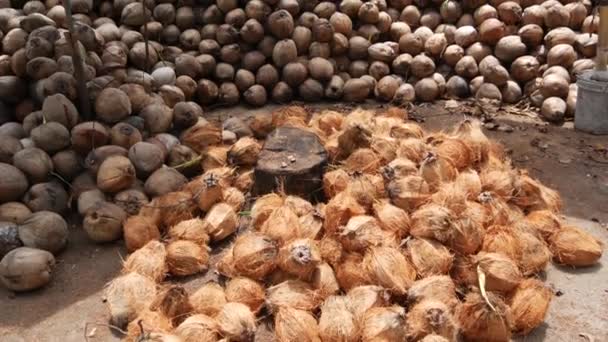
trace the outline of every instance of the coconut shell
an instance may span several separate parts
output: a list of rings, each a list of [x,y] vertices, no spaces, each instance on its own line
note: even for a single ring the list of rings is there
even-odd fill
[[[276,242],[269,237],[258,234],[246,234],[238,237],[235,242],[232,253],[232,267],[237,274],[255,279],[261,279],[273,271],[277,265],[277,259],[279,251]]]
[[[461,331],[464,337],[472,341],[510,341],[512,324],[512,314],[510,309],[499,296],[491,292],[488,293],[488,299],[493,307],[492,309],[478,292],[470,292],[465,298],[464,302],[459,308],[456,314],[457,319],[460,323]]]
[[[68,239],[68,227],[66,221],[59,215],[53,212],[47,211],[40,211],[34,213],[29,216],[20,224],[18,229],[19,233],[19,238],[26,247],[38,248],[53,253],[57,253],[65,247]]]
[[[387,188],[388,194],[393,204],[409,213],[424,203],[428,198],[430,194],[429,186],[423,178],[418,176],[408,176],[403,178],[392,181]]]
[[[160,239],[160,233],[157,225],[147,216],[139,215],[130,217],[124,222],[123,227],[124,238],[127,251],[133,252],[143,247],[150,241]]]
[[[436,275],[447,274],[451,268],[454,257],[447,248],[434,240],[418,238],[407,241],[407,249],[409,257],[416,271],[420,276],[425,277]]]
[[[214,319],[206,315],[200,314],[196,314],[185,319],[173,332],[185,342],[213,342],[219,340],[217,323]]]
[[[96,242],[110,242],[120,239],[123,235],[122,225],[124,220],[127,218],[127,213],[120,207],[112,203],[104,202],[99,202],[88,210],[83,221],[83,228],[90,239]]]
[[[445,304],[436,300],[430,299],[418,303],[411,307],[407,315],[407,338],[414,340],[419,340],[432,333],[439,335],[445,338],[449,341],[457,341],[457,334],[459,330],[458,323],[451,313],[451,309]]]
[[[256,322],[254,314],[249,309],[246,305],[239,303],[226,303],[215,318],[217,322],[220,333],[230,340],[237,341],[249,341],[253,339],[256,331]]]
[[[109,284],[105,291],[105,295],[106,303],[110,312],[110,320],[113,325],[123,328],[130,322],[136,318],[138,314],[148,307],[156,295],[157,287],[153,280],[149,278],[133,272],[129,272],[112,280]]]
[[[290,206],[284,204],[272,211],[268,218],[260,228],[261,232],[270,238],[277,241],[280,244],[284,244],[291,240],[300,236],[300,229],[298,216],[293,211]],[[285,227],[290,227],[289,229],[285,229]]]
[[[589,266],[596,264],[602,255],[603,251],[603,246],[600,241],[585,231],[573,226],[564,226],[551,236],[550,240],[550,248],[555,260],[562,264],[578,267]]]
[[[506,292],[510,291],[520,283],[522,279],[522,275],[514,261],[500,253],[489,253],[481,252],[476,257],[477,269],[486,274],[486,289],[490,291],[495,291]]]
[[[398,306],[392,306],[390,307],[379,307],[371,308],[363,317],[360,327],[362,340],[367,341],[394,341],[405,340],[406,336],[405,322],[406,316],[405,308]]]
[[[180,172],[170,167],[161,167],[161,168],[153,172],[145,182],[144,187],[146,194],[152,197],[161,196],[172,192],[176,192],[186,184],[187,180]]]
[[[131,186],[135,179],[135,169],[129,159],[123,156],[111,156],[105,159],[99,168],[97,175],[97,184],[100,190],[107,192],[117,192],[125,189]]]
[[[266,298],[266,303],[271,312],[275,313],[282,308],[289,308],[308,311],[313,311],[319,306],[321,299],[314,289],[307,283],[297,280],[288,280],[268,288],[267,289]]]
[[[522,281],[509,298],[509,304],[511,309],[513,321],[513,328],[514,332],[526,335],[534,329],[542,324],[544,320],[551,300],[553,296],[552,290],[544,286],[542,282],[536,279],[531,278]]]
[[[336,277],[341,289],[347,291],[355,287],[363,285],[367,285],[371,283],[370,275],[366,272],[361,272],[361,264],[363,261],[363,255],[356,253],[350,253],[348,254],[344,254],[340,263],[335,269],[336,271]]]
[[[0,222],[11,222],[17,224],[22,223],[25,219],[31,215],[31,210],[24,204],[20,202],[8,202],[0,205]]]
[[[196,313],[207,315],[213,317],[219,313],[227,302],[224,290],[219,284],[213,282],[209,282],[200,287],[189,297],[189,301]]]
[[[42,150],[35,147],[28,147],[16,152],[13,156],[13,165],[19,170],[16,170],[12,167],[5,166],[4,168],[5,174],[8,179],[3,182],[11,181],[16,183],[11,187],[7,187],[8,192],[6,196],[10,198],[15,196],[14,192],[23,194],[23,192],[19,191],[21,187],[27,187],[27,179],[33,184],[46,181],[53,170],[53,164],[51,159],[47,153]],[[23,180],[21,179],[24,174],[28,178]],[[17,190],[10,191],[13,187]],[[8,164],[1,164],[4,165],[10,165]]]
[[[205,248],[194,242],[186,240],[177,240],[167,244],[167,264],[169,272],[173,275],[178,276],[185,276],[195,274],[207,270],[209,258],[208,252]]]
[[[135,189],[127,189],[116,194],[113,199],[113,202],[123,209],[127,214],[132,215],[137,215],[143,207],[149,204],[149,200],[147,196],[142,191]]]
[[[323,341],[333,341],[354,342],[359,340],[359,334],[358,327],[355,320],[355,316],[349,310],[347,297],[343,296],[331,296],[325,300],[321,308],[321,314],[319,320],[319,332],[320,336]]]
[[[26,247],[20,247],[17,244],[16,248],[5,254],[0,262],[0,281],[8,290],[18,292],[34,290],[47,284],[51,279],[53,269],[55,265],[55,259],[51,253],[38,249]],[[5,236],[3,236],[2,246],[3,250],[6,246]],[[4,231],[1,235],[5,235]]]
[[[317,341],[321,341],[319,337],[319,329],[315,316],[306,311],[286,307],[278,309],[280,310],[275,315],[274,325],[277,341],[284,342],[298,340],[314,342]]]

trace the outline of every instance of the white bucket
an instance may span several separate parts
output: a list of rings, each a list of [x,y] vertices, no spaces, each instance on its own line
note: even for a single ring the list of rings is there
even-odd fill
[[[604,81],[598,81],[591,78],[595,71],[590,71],[576,76],[578,89],[575,116],[575,128],[588,133],[599,135],[604,135],[608,134],[608,82]]]

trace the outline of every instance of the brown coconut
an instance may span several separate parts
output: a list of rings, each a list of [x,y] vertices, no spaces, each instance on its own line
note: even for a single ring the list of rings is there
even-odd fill
[[[107,202],[99,202],[86,211],[86,215],[83,221],[83,228],[90,239],[96,242],[110,242],[119,239],[123,234],[122,228],[123,222],[127,217],[127,213],[120,207],[115,204]]]
[[[408,291],[407,298],[408,303],[414,304],[426,301],[439,301],[447,305],[452,310],[456,308],[459,303],[456,293],[456,287],[454,282],[448,275],[433,275],[421,279],[414,282]]]
[[[183,221],[191,219],[196,213],[196,205],[190,193],[186,191],[176,191],[167,193],[157,198],[157,203],[153,206],[156,206],[160,212],[160,223],[167,228],[171,227]]]
[[[327,263],[322,263],[318,265],[313,273],[311,281],[315,289],[322,298],[326,298],[329,296],[337,294],[340,290],[340,287],[336,278],[335,272],[331,266]]]
[[[256,330],[256,321],[255,316],[246,305],[239,303],[226,303],[215,317],[220,333],[233,341],[249,341],[254,338]]]
[[[123,156],[111,156],[104,160],[99,169],[97,176],[97,184],[100,190],[107,192],[118,192],[131,186],[135,179],[135,169],[129,159]]]
[[[127,326],[127,324],[135,319],[139,313],[148,307],[156,295],[157,287],[152,279],[133,272],[131,272],[113,279],[108,285],[104,294],[111,316],[110,320],[113,325],[123,328]]]
[[[542,237],[545,241],[549,241],[550,237],[559,230],[561,226],[559,218],[552,212],[548,210],[537,210],[531,212],[526,216],[524,226],[528,229]]]
[[[518,234],[521,246],[522,246],[522,257],[520,261],[519,266],[525,276],[534,274],[543,271],[552,257],[552,254],[544,240],[532,232],[523,231]]]
[[[518,262],[522,259],[523,249],[524,247],[520,238],[519,231],[508,226],[495,225],[488,228],[483,241],[482,250],[485,252],[500,253],[508,257],[513,261]]]
[[[220,144],[222,140],[221,132],[221,128],[203,119],[199,119],[197,123],[183,132],[180,138],[181,142],[199,153],[203,153],[207,147]]]
[[[134,272],[152,279],[159,284],[164,279],[167,273],[166,258],[166,252],[165,247],[160,241],[151,241],[144,246],[131,254],[124,263],[122,272],[125,274],[132,272]]]
[[[423,337],[432,333],[445,337],[449,341],[456,341],[458,330],[458,323],[452,314],[451,310],[446,304],[436,300],[430,299],[419,303],[410,308],[407,315],[407,335],[409,339],[418,340],[422,339]]]
[[[318,242],[321,255],[323,260],[327,262],[335,268],[340,262],[342,258],[343,254],[343,249],[341,243],[335,238],[326,235]]]
[[[392,181],[387,188],[388,194],[393,204],[409,213],[421,205],[426,201],[430,194],[429,186],[423,178],[418,176],[408,176],[403,178]]]
[[[266,295],[266,305],[271,311],[275,313],[282,308],[288,308],[311,311],[315,309],[319,306],[321,299],[314,289],[309,284],[299,280],[288,280],[268,288]]]
[[[238,302],[247,305],[253,313],[259,312],[262,308],[265,302],[265,294],[264,287],[259,283],[251,279],[243,277],[237,277],[232,279],[226,284],[225,294],[227,302]]]
[[[366,271],[369,272],[372,283],[384,287],[397,294],[403,295],[415,280],[416,276],[416,272],[414,268],[405,257],[396,248],[388,247],[374,247],[367,251],[363,260],[363,264]]]
[[[513,321],[511,310],[498,295],[491,292],[487,293],[487,301],[478,292],[470,292],[465,298],[464,302],[457,311],[456,316],[461,328],[462,335],[472,341],[509,341],[511,337],[512,319]]]
[[[373,206],[374,214],[381,228],[387,231],[392,232],[399,238],[405,237],[409,233],[410,219],[406,212],[400,208],[393,205],[386,201],[382,201],[374,204]]]
[[[240,139],[229,149],[227,157],[228,157],[228,161],[232,164],[243,166],[250,165],[254,165],[257,161],[258,154],[260,153],[262,147],[254,138],[248,137],[244,137]]]
[[[550,239],[550,248],[556,261],[562,264],[578,267],[595,265],[602,255],[603,246],[601,242],[585,231],[573,226],[564,226],[552,235]]]
[[[407,241],[407,247],[408,255],[418,275],[425,277],[433,275],[447,274],[452,266],[452,264],[454,257],[447,248],[434,240],[419,238],[415,238]]]
[[[279,251],[278,247],[275,241],[268,237],[263,235],[253,233],[239,236],[236,240],[232,252],[232,268],[240,275],[249,277],[253,279],[261,279],[274,270],[277,265],[277,259]]]
[[[363,317],[360,328],[362,340],[392,341],[405,340],[406,336],[406,331],[405,327],[406,319],[406,312],[404,308],[399,306],[392,306],[390,307],[379,307],[371,308]]]
[[[349,253],[343,255],[342,259],[339,266],[335,266],[336,276],[341,289],[348,290],[357,286],[370,284],[371,280],[367,272],[361,272],[361,264],[363,261],[363,255],[356,253]]]
[[[344,296],[331,296],[325,300],[321,308],[321,314],[319,320],[319,332],[320,336],[323,341],[335,341],[354,342],[359,340],[359,333],[357,324],[355,320],[355,316],[350,311],[348,305],[348,299]]]
[[[373,216],[358,215],[350,218],[346,226],[342,227],[340,233],[340,239],[345,250],[355,252],[363,252],[368,248],[374,246],[392,246],[396,244],[396,237],[393,233],[385,231],[381,229],[377,220]]]
[[[179,325],[193,310],[192,306],[190,303],[186,290],[180,285],[169,285],[162,288],[157,294],[155,298],[150,305],[150,309],[157,312],[170,319],[173,326]]]
[[[202,247],[197,243],[187,240],[176,240],[167,245],[167,265],[170,273],[176,276],[185,276],[194,274],[205,271],[208,267],[208,263],[209,257],[208,252],[205,247]]]
[[[264,234],[282,244],[300,236],[300,229],[298,216],[295,213],[290,206],[284,204],[273,210],[266,221],[260,226],[260,231]],[[285,230],[284,227],[290,227],[290,230]]]
[[[453,240],[456,235],[456,227],[454,223],[455,216],[449,209],[433,203],[425,205],[413,213],[412,217],[412,225],[409,233],[413,236],[423,238],[433,238],[443,243],[447,243]]]
[[[280,249],[278,257],[278,266],[284,271],[294,275],[301,279],[306,280],[310,279],[317,266],[321,261],[321,254],[315,242],[309,239],[297,239],[291,241]]]
[[[176,335],[183,339],[184,342],[210,342],[217,341],[219,337],[218,334],[218,329],[216,321],[212,318],[206,315],[201,314],[197,314],[189,317],[182,322],[174,331]]]
[[[510,291],[520,283],[522,279],[522,275],[515,262],[502,254],[498,253],[489,253],[481,252],[476,257],[478,271],[484,273],[486,277],[486,289],[490,291],[495,291],[506,292]]]
[[[522,281],[509,298],[509,305],[511,309],[513,322],[513,328],[514,332],[526,335],[534,329],[542,324],[544,320],[551,300],[553,296],[553,292],[540,281],[533,278]]]
[[[224,239],[236,231],[238,227],[238,217],[231,205],[224,203],[219,203],[210,208],[205,218],[204,223],[207,231],[212,241],[219,241]]]
[[[275,315],[274,325],[277,341],[284,342],[302,339],[304,341],[320,341],[319,334],[319,330],[316,318],[310,313],[306,311],[285,307],[280,309]]]
[[[194,312],[206,315],[213,317],[219,313],[227,302],[224,290],[220,285],[214,282],[208,282],[197,289],[190,295],[189,300],[193,308]]]

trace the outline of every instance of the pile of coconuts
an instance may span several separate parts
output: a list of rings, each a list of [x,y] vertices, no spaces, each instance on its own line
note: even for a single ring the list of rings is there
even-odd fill
[[[154,122],[154,133],[165,132],[172,121],[168,112],[177,102],[194,101],[202,106],[246,103],[259,107],[270,101],[286,104],[294,99],[313,101],[322,99],[360,102],[372,97],[396,103],[425,102],[443,98],[484,98],[510,104],[527,98],[547,120],[557,122],[574,115],[576,96],[576,75],[594,66],[599,18],[593,15],[592,1],[525,0],[521,1],[383,0],[304,1],[300,0],[225,0],[147,1],[123,0],[107,1],[73,0],[72,10],[79,53],[85,62],[84,76],[93,103],[106,88],[119,89],[127,95],[131,103],[100,101],[110,107],[99,116],[112,122],[123,120],[126,115],[138,115]],[[24,122],[28,115],[39,110],[46,96],[60,93],[74,101],[77,95],[71,40],[66,33],[67,21],[65,7],[57,0],[16,2],[16,6],[0,9],[1,52],[0,59],[0,122]],[[144,108],[153,104],[163,107],[154,114]]]
[[[595,265],[603,254],[601,242],[582,229],[569,225],[560,218],[561,200],[559,194],[528,175],[526,171],[514,168],[501,145],[485,137],[479,121],[466,120],[447,132],[425,132],[419,125],[407,121],[407,111],[395,107],[374,111],[357,109],[347,115],[329,110],[313,113],[295,105],[272,112],[272,126],[295,127],[315,133],[328,152],[330,165],[323,177],[324,202],[312,203],[303,198],[279,192],[258,196],[249,208],[243,197],[255,180],[220,162],[184,185],[181,189],[153,198],[157,205],[145,207],[124,222],[124,240],[131,254],[126,258],[121,275],[110,282],[105,293],[112,323],[127,330],[126,341],[254,341],[261,325],[268,322],[276,341],[424,341],[429,342],[484,341],[509,342],[514,335],[525,335],[542,324],[554,293],[538,278],[550,261],[577,268]],[[209,155],[224,155],[215,149],[228,149],[228,161],[255,159],[254,137],[227,147],[220,145],[208,147]],[[218,272],[219,278],[189,292],[176,281],[183,276],[202,276],[207,272]],[[209,259],[210,250],[223,246],[218,258]],[[247,154],[233,154],[237,146],[247,146]]]

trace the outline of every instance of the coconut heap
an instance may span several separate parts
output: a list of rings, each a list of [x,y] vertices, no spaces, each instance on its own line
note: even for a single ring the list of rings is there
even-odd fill
[[[310,115],[300,107],[287,107],[273,112],[273,125],[297,127],[316,133],[327,149],[332,164],[323,175],[323,191],[327,200],[314,204],[300,197],[279,192],[259,196],[245,212],[244,196],[255,180],[219,162],[179,190],[152,199],[158,206],[147,206],[124,222],[124,240],[131,254],[126,258],[121,275],[109,284],[106,293],[112,324],[127,328],[126,341],[253,341],[260,324],[267,320],[277,341],[460,341],[509,341],[512,335],[526,335],[543,322],[553,294],[539,277],[550,261],[579,268],[596,264],[603,253],[601,243],[586,232],[560,220],[561,201],[559,194],[511,165],[502,146],[484,136],[479,121],[465,120],[449,132],[431,133],[408,121],[406,111],[394,107],[380,113],[357,109],[346,116],[330,110]],[[220,274],[219,281],[211,281],[190,292],[172,281],[184,276],[203,275],[212,270]],[[256,149],[250,146],[242,156],[228,152],[229,160],[254,159]],[[218,261],[209,262],[210,249],[223,247]],[[215,151],[223,146],[213,146],[207,151]]]
[[[465,98],[472,96],[511,104],[527,97],[548,121],[559,121],[574,114],[576,98],[576,74],[594,67],[599,19],[594,15],[591,1],[525,0],[521,1],[385,0],[361,1],[276,0],[126,1],[73,0],[71,5],[75,24],[73,35],[79,39],[80,54],[85,62],[84,76],[92,101],[96,99],[115,109],[98,115],[115,116],[119,122],[123,112],[151,116],[144,108],[154,103],[166,111],[178,102],[194,100],[203,105],[233,105],[243,101],[256,107],[269,102],[287,103],[296,98],[308,101],[329,100],[362,101],[369,97],[399,103],[431,101],[445,97]],[[2,52],[0,56],[0,94],[2,123],[13,120],[24,122],[28,114],[39,111],[46,96],[62,94],[74,101],[77,95],[72,48],[64,6],[58,0],[16,2],[23,7],[0,9]],[[114,104],[103,90],[109,88],[129,97],[132,106]]]

